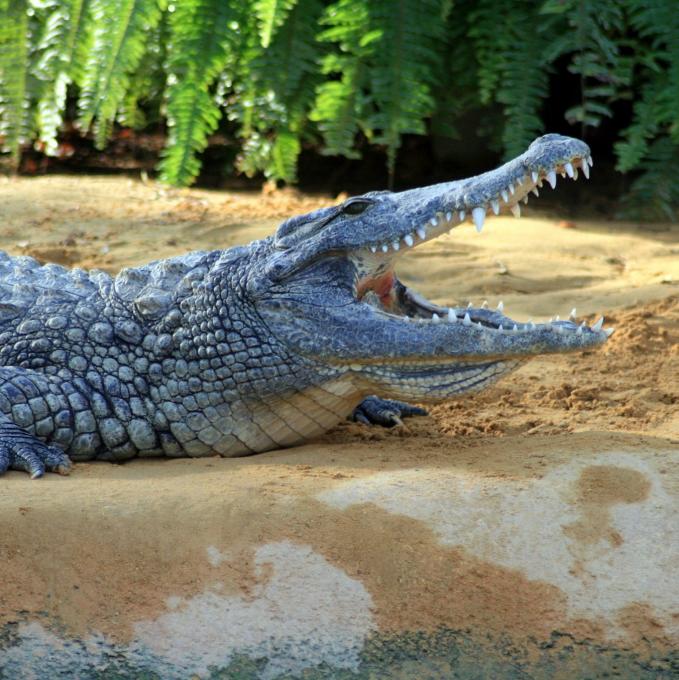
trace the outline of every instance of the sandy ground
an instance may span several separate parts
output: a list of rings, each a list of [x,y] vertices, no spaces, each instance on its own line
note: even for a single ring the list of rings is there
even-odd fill
[[[94,629],[119,640],[141,635],[139,626],[164,612],[170,597],[193,598],[219,575],[220,593],[250,594],[272,575],[261,564],[261,545],[308,544],[327,561],[364,585],[372,598],[373,625],[382,632],[473,626],[540,637],[563,626],[586,637],[605,639],[614,619],[617,635],[658,640],[669,647],[679,616],[654,612],[648,592],[605,615],[594,605],[567,608],[561,579],[531,576],[483,553],[441,543],[440,536],[414,510],[399,516],[379,503],[346,505],[323,497],[338,485],[378,475],[407,475],[425,470],[429,486],[448,481],[447,474],[472,475],[482,494],[505,493],[518,498],[526,488],[550,488],[550,474],[569,466],[568,507],[578,507],[574,519],[564,520],[564,535],[583,550],[564,579],[590,578],[582,570],[592,545],[620,546],[626,535],[613,525],[610,508],[643,502],[662,486],[676,495],[676,475],[668,475],[679,455],[679,226],[606,222],[564,222],[527,208],[522,219],[490,218],[481,236],[468,226],[414,251],[396,267],[401,277],[434,301],[452,304],[504,301],[506,313],[518,319],[566,316],[574,306],[584,320],[603,314],[616,331],[603,350],[536,359],[482,394],[433,407],[430,415],[389,431],[344,423],[313,444],[239,460],[134,461],[126,465],[80,464],[69,479],[50,476],[33,484],[16,472],[2,479],[3,546],[9,559],[0,564],[12,577],[0,578],[0,624],[20,612],[45,612],[78,636]],[[0,249],[70,266],[97,267],[110,271],[194,249],[223,248],[268,235],[281,219],[334,201],[289,193],[251,194],[163,189],[158,186],[120,178],[49,177],[0,182]],[[61,531],[55,537],[51,517],[57,516]],[[50,545],[50,564],[44,563],[45,545]]]

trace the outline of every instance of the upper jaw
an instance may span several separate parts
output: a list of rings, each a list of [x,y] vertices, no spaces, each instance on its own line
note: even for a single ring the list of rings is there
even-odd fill
[[[488,214],[510,213],[520,218],[520,201],[527,203],[530,192],[537,196],[545,181],[555,189],[558,175],[577,180],[581,171],[587,179],[593,162],[587,145],[575,139],[559,138],[564,141],[561,151],[549,154],[532,152],[533,144],[527,152],[497,169],[469,179],[402,192],[393,196],[398,206],[402,206],[408,217],[390,228],[388,233],[376,235],[375,239],[359,248],[365,256],[392,257],[400,250],[410,248],[437,237],[462,223],[473,222],[480,233]]]

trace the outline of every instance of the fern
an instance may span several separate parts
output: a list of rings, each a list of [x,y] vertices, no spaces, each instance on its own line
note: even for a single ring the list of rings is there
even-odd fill
[[[644,159],[638,166],[642,174],[634,181],[629,192],[624,198],[619,216],[643,221],[654,220],[676,220],[679,203],[679,183],[675,180],[679,173],[679,148],[669,136],[662,136],[651,144]]]
[[[28,4],[22,0],[0,0],[0,133],[4,150],[9,152],[11,164],[16,168],[20,160],[20,146],[29,139],[31,129],[28,96],[29,60],[29,23]]]
[[[92,10],[95,26],[92,46],[85,72],[79,105],[81,126],[87,130],[94,120],[95,141],[97,146],[103,148],[109,136],[114,120],[128,88],[131,74],[139,63],[145,51],[147,33],[155,27],[160,19],[162,6],[158,0],[92,0]]]
[[[370,60],[382,35],[381,30],[369,30],[370,15],[367,0],[342,0],[326,8],[321,24],[327,27],[318,37],[321,42],[335,43],[339,49],[326,55],[321,62],[322,73],[334,77],[319,85],[314,105],[309,115],[311,120],[317,122],[324,139],[323,153],[331,155],[342,155],[349,158],[358,158],[360,154],[354,147],[357,134],[361,129],[370,135],[367,125],[367,115],[369,99],[365,92],[368,82]]]
[[[221,117],[221,110],[212,93],[211,88],[228,60],[231,40],[239,25],[233,24],[234,14],[228,3],[223,0],[186,0],[176,5],[170,21],[170,52],[167,97],[167,113],[169,138],[159,166],[162,180],[172,184],[186,185],[192,182],[199,173],[200,165],[197,155],[207,146],[208,136],[216,129]]]
[[[255,0],[254,5],[254,10],[259,22],[259,32],[262,48],[268,48],[276,31],[284,23],[287,16],[298,0]]]
[[[47,7],[48,14],[45,23],[45,29],[38,46],[39,57],[35,75],[43,82],[42,93],[38,102],[37,122],[39,139],[43,142],[46,155],[54,155],[57,150],[57,133],[62,123],[68,87],[71,83],[82,84],[84,69],[90,44],[92,23],[88,10],[88,0],[57,0]]]
[[[241,134],[246,141],[237,166],[248,175],[261,170],[271,179],[292,182],[296,179],[297,158],[301,150],[307,115],[314,97],[315,88],[320,78],[317,65],[322,49],[315,39],[322,6],[318,0],[299,0],[288,13],[285,21],[278,29],[268,49],[251,41],[242,62],[236,91],[239,96],[231,117],[241,122]]]

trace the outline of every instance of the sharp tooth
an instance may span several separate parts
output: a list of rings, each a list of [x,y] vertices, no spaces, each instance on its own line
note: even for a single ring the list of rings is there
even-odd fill
[[[566,174],[564,170],[561,170],[559,173],[562,178],[565,178],[566,176]]]
[[[536,197],[539,197],[539,192],[537,187],[533,187],[531,191]]]
[[[455,313],[453,309],[449,308],[448,310],[447,317],[449,322],[456,322],[457,318]]]
[[[609,337],[614,333],[615,329],[616,328],[610,327],[612,328],[603,329],[603,332],[607,335],[605,336]]]
[[[415,244],[414,243],[413,235],[409,234],[407,234],[404,238],[404,242],[405,242],[407,246],[411,247]]]
[[[440,318],[437,313],[433,313],[432,318],[433,323],[438,323],[440,322]]]
[[[586,160],[590,167],[593,167],[593,159],[590,155]]]
[[[460,210],[458,214],[459,219],[460,221],[464,221],[466,216],[466,214],[464,210]]]
[[[564,166],[567,175],[572,178],[574,177],[574,170],[573,165],[569,162],[567,162]]]
[[[601,331],[603,325],[604,319],[603,317],[600,317],[598,321],[591,327],[593,331],[597,331],[595,332]]]
[[[508,203],[509,199],[509,195],[507,191],[508,190],[503,189],[501,192],[501,196],[504,202],[507,203]]]
[[[463,324],[467,326],[471,325],[471,319],[469,315],[469,313],[465,313],[465,315],[463,319]]]
[[[553,190],[556,186],[557,180],[556,173],[554,170],[550,170],[547,175],[547,179]]]
[[[420,239],[425,240],[426,238],[426,232],[424,228],[423,227],[419,227],[415,230]]]
[[[590,173],[590,169],[588,164],[586,160],[582,162],[581,167],[583,173],[587,179],[589,179]]]
[[[554,321],[560,321],[560,316],[558,315],[554,317]]]
[[[491,206],[493,211],[495,215],[499,215],[500,207],[499,203],[496,199],[492,199],[494,200],[491,200]]]
[[[523,197],[523,203],[526,204],[528,203],[528,195],[527,195]]]
[[[472,215],[476,228],[477,232],[481,232],[483,228],[486,212],[484,208],[480,207],[477,207],[472,210]]]
[[[392,242],[392,248],[396,251],[398,251],[400,249],[400,245],[399,241],[396,241]]]
[[[535,330],[536,328],[536,324],[534,323],[532,319],[530,319],[529,322],[528,321],[531,330]]]
[[[488,309],[488,301],[486,300],[484,300],[481,306],[482,309]]]
[[[388,244],[383,244],[381,247],[381,248],[384,253],[388,252],[389,248]]]
[[[451,212],[447,212],[446,215],[446,221],[450,222],[451,220],[452,222],[452,214]]]
[[[436,217],[434,217],[430,219],[430,221],[431,225],[435,227],[438,225],[438,221]]]
[[[549,322],[550,324],[554,322],[554,317],[550,317]]]
[[[531,179],[533,183],[537,183],[539,177],[537,172],[536,171],[532,171],[531,174]]]
[[[574,307],[571,311],[569,317],[569,318],[571,321],[575,320],[576,316],[576,308]]]
[[[372,245],[371,244],[370,249],[372,253],[376,253],[377,251],[377,247],[376,245]]]
[[[521,209],[519,204],[518,203],[514,205],[510,208],[510,209],[514,217],[519,218],[521,215]]]
[[[470,301],[469,300],[467,307],[467,309],[469,309],[473,308],[473,303]]]
[[[581,325],[577,328],[576,333],[578,335],[582,335],[583,333],[583,326]]]
[[[483,329],[483,326],[481,322],[480,321],[476,323],[478,324],[476,324],[479,329]]]
[[[502,301],[500,301],[497,306],[497,311],[502,312],[504,308],[504,305]]]
[[[574,171],[573,180],[577,180],[579,176],[579,173],[578,168],[575,168]]]
[[[512,329],[515,333],[516,332],[518,331],[518,327],[517,324],[514,324]]]
[[[505,330],[503,329],[503,325],[501,323],[498,327],[499,332],[500,331],[501,331]]]
[[[515,189],[512,182],[510,182],[508,186],[509,191],[511,195],[514,195],[515,193]]]

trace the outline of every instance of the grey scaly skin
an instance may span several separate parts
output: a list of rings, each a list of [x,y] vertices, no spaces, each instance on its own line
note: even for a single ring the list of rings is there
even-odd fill
[[[487,211],[518,210],[519,201],[546,179],[554,186],[557,172],[576,177],[578,169],[589,175],[590,151],[584,143],[554,134],[537,139],[525,153],[498,169],[473,178],[398,193],[374,192],[284,222],[273,237],[224,251],[198,252],[123,271],[113,279],[103,272],[68,271],[56,265],[39,266],[32,258],[0,255],[0,472],[12,467],[39,477],[46,470],[68,473],[72,460],[123,460],[139,456],[238,456],[293,445],[317,436],[351,414],[359,421],[390,424],[422,410],[369,394],[431,403],[483,388],[537,354],[582,350],[602,344],[609,335],[599,323],[589,328],[569,320],[536,325],[514,323],[500,308],[443,308],[425,300],[397,279],[393,266],[399,255],[471,218],[480,231]]]

